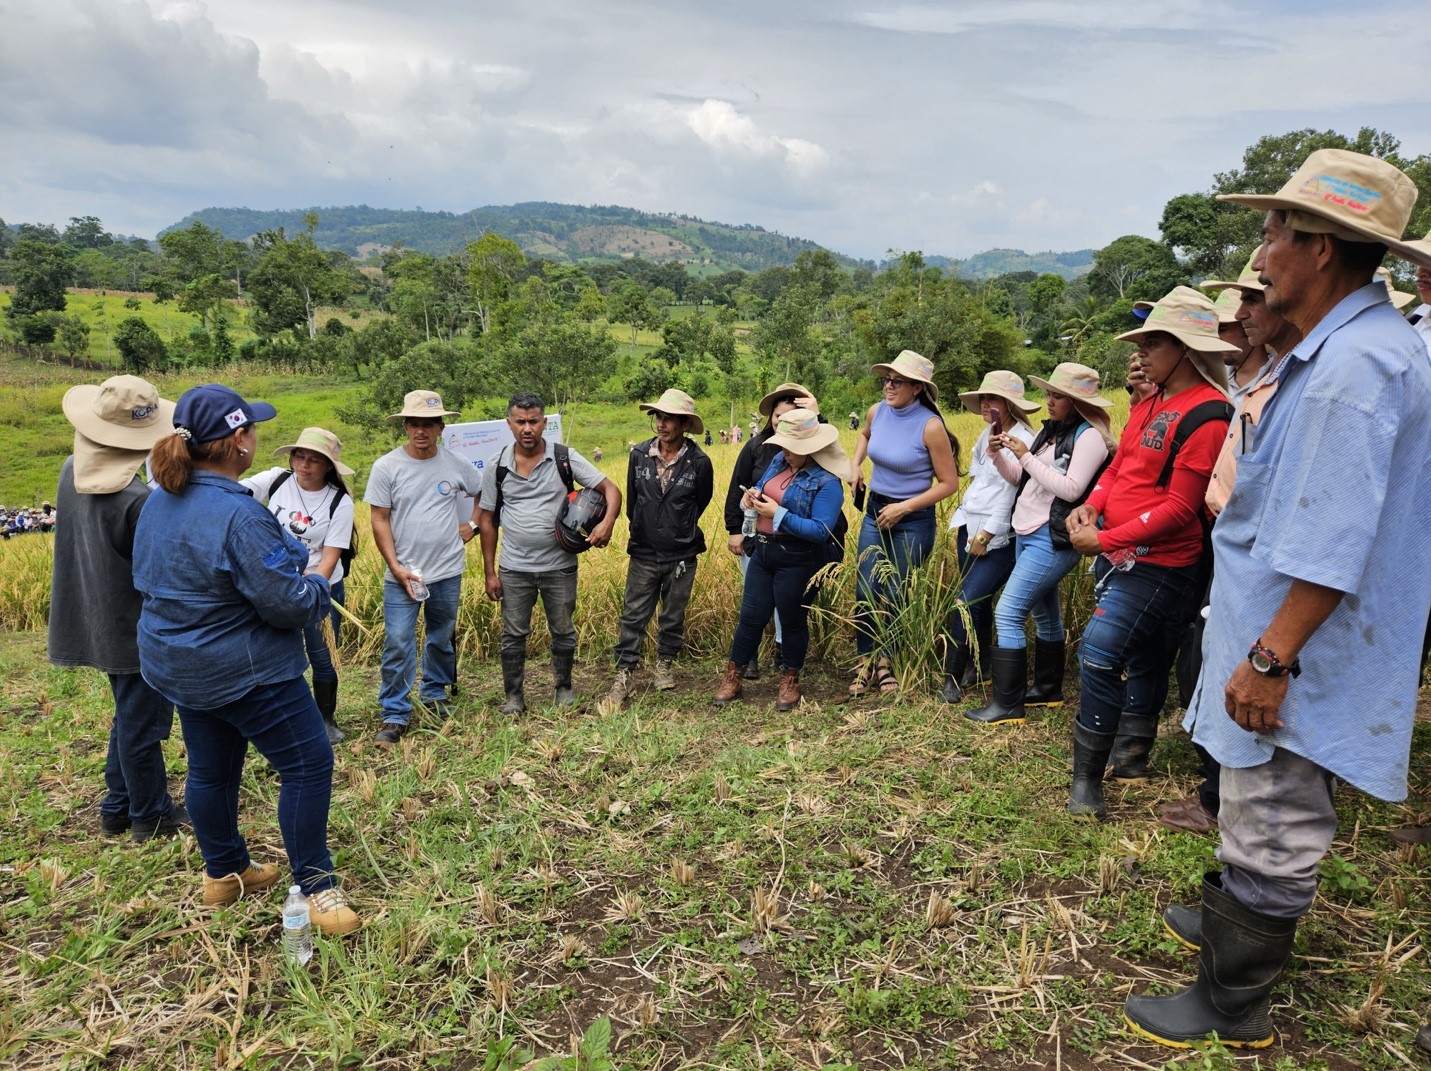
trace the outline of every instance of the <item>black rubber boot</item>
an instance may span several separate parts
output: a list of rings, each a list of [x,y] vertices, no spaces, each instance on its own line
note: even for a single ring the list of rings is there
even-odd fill
[[[746,680],[754,681],[760,678],[759,656],[758,653],[743,667],[742,677]]]
[[[967,644],[956,644],[946,636],[945,641],[945,675],[939,697],[947,704],[957,704],[963,701],[963,694],[961,681],[968,669],[970,661],[970,652]]]
[[[1193,951],[1199,951],[1202,943],[1202,918],[1200,909],[1177,904],[1170,904],[1163,912],[1161,917],[1165,930],[1184,947]]]
[[[505,714],[514,715],[525,712],[524,683],[526,652],[503,652],[501,655],[502,674],[506,700],[500,711]]]
[[[1112,778],[1121,783],[1132,783],[1147,780],[1150,776],[1149,757],[1157,735],[1158,718],[1154,715],[1131,715],[1125,714],[1121,717],[1112,755]]]
[[[572,683],[572,674],[575,651],[552,650],[552,661],[554,692],[553,703],[558,706],[572,706],[577,702]]]
[[[1020,724],[1026,720],[1024,700],[1026,688],[1027,652],[1022,648],[994,648],[992,655],[992,700],[988,705],[964,713],[968,719],[987,724]]]
[[[1064,640],[1050,642],[1035,638],[1033,682],[1025,697],[1025,706],[1058,706],[1064,703],[1063,688],[1065,665],[1066,645]]]
[[[1075,720],[1072,727],[1073,741],[1073,774],[1068,811],[1073,816],[1102,819],[1106,814],[1102,788],[1105,769],[1115,740],[1115,734],[1093,732]]]
[[[1231,1047],[1264,1048],[1277,1040],[1270,1018],[1270,994],[1291,953],[1297,920],[1266,916],[1242,906],[1224,891],[1218,874],[1205,877],[1202,900],[1202,933],[1198,978],[1192,986],[1166,996],[1132,996],[1125,1002],[1125,1021],[1137,1034],[1171,1047],[1184,1048],[1215,1033],[1222,1044]]]
[[[345,735],[338,726],[335,718],[338,684],[337,680],[313,680],[312,690],[315,701],[321,714],[330,744],[335,744],[341,741]]]

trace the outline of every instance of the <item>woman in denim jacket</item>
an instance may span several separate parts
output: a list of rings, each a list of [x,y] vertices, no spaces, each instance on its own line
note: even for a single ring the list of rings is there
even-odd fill
[[[279,867],[252,860],[237,824],[240,781],[248,743],[252,743],[280,775],[278,822],[295,882],[307,898],[311,923],[325,934],[347,933],[361,923],[338,887],[326,839],[334,755],[320,713],[303,676],[306,667],[302,629],[321,621],[331,608],[328,580],[320,573],[305,573],[310,554],[238,481],[257,453],[256,425],[277,415],[270,404],[246,401],[227,387],[211,384],[190,389],[179,400],[173,414],[174,434],[160,441],[151,454],[152,471],[160,488],[147,499],[134,534],[134,585],[144,599],[139,622],[140,665],[145,681],[176,704],[188,755],[187,802],[206,870],[201,902],[222,907],[278,882]]]
[[[778,611],[783,625],[782,662],[776,710],[789,711],[800,703],[799,677],[809,644],[807,613],[811,600],[810,583],[816,572],[829,561],[827,549],[845,500],[842,480],[849,480],[850,466],[833,425],[820,422],[815,409],[800,404],[780,417],[770,441],[780,448],[757,485],[744,493],[741,508],[758,512],[757,535],[745,542],[749,558],[739,619],[724,676],[713,700],[721,706],[741,697],[744,667],[754,658],[760,639],[773,611]]]

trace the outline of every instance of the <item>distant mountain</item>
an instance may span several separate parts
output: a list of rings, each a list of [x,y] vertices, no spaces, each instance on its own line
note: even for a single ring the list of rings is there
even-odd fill
[[[964,278],[975,279],[988,279],[1013,272],[1030,271],[1040,274],[1046,273],[1059,275],[1070,280],[1086,274],[1092,267],[1095,250],[1086,249],[1069,252],[1042,252],[1031,254],[1011,249],[993,249],[962,260],[938,256],[926,256],[926,264],[951,268]]]
[[[611,261],[636,256],[655,261],[678,260],[694,266],[753,271],[793,263],[801,252],[823,248],[809,240],[789,237],[751,225],[727,225],[682,215],[649,213],[617,206],[582,206],[538,201],[507,206],[485,206],[462,214],[417,210],[374,209],[366,205],[266,212],[247,208],[208,208],[191,214],[165,231],[186,228],[196,220],[223,233],[229,239],[244,240],[261,231],[283,227],[290,234],[303,230],[307,211],[320,216],[315,238],[319,245],[362,257],[401,241],[409,249],[437,255],[457,252],[489,230],[517,242],[529,255],[565,262]],[[870,263],[834,254],[848,268]]]

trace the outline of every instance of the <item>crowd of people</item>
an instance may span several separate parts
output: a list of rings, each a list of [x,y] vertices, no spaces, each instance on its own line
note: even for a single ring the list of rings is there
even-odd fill
[[[0,505],[0,537],[7,540],[14,536],[32,533],[52,533],[56,527],[57,511],[50,502],[45,502],[39,507],[9,509]]]
[[[1115,439],[1096,371],[1071,361],[1038,379],[1048,419],[1012,370],[993,370],[958,400],[985,423],[968,456],[968,481],[950,520],[960,567],[960,596],[942,636],[942,699],[992,731],[1024,722],[1029,707],[1064,704],[1069,647],[1058,597],[1061,578],[1089,561],[1097,605],[1078,643],[1068,813],[1105,818],[1104,779],[1143,780],[1174,667],[1204,775],[1198,794],[1163,810],[1170,827],[1220,834],[1220,871],[1205,876],[1200,907],[1169,906],[1163,922],[1200,954],[1197,981],[1174,994],[1129,997],[1124,1014],[1136,1033],[1174,1047],[1215,1034],[1224,1045],[1262,1047],[1275,1039],[1268,1007],[1336,828],[1331,789],[1338,779],[1384,800],[1403,800],[1431,592],[1431,304],[1403,318],[1401,299],[1376,272],[1387,251],[1416,263],[1422,297],[1431,303],[1431,241],[1403,241],[1416,186],[1390,163],[1342,150],[1318,150],[1277,194],[1227,197],[1264,212],[1263,242],[1237,280],[1178,288],[1136,310],[1129,421]],[[334,874],[326,839],[338,686],[331,653],[356,533],[339,437],[317,427],[271,452],[288,462],[248,477],[271,406],[210,383],[167,403],[146,381],[124,375],[65,395],[76,447],[61,472],[49,657],[59,665],[91,665],[109,674],[115,704],[101,825],[142,841],[191,824],[204,861],[203,903],[226,904],[275,884],[279,866],[252,858],[237,825],[239,780],[249,742],[281,773],[278,819],[290,868],[322,933],[343,933],[360,925]],[[709,434],[692,398],[674,388],[648,404],[653,436],[629,447],[624,490],[571,447],[547,440],[544,400],[518,392],[506,407],[513,442],[479,468],[441,444],[450,411],[435,391],[411,390],[395,414],[405,441],[374,463],[364,494],[384,572],[379,745],[395,745],[410,728],[415,705],[448,717],[457,680],[455,633],[468,542],[479,540],[486,598],[501,604],[502,713],[526,710],[527,643],[538,598],[549,630],[554,705],[572,707],[579,555],[608,543],[624,506],[629,562],[606,709],[618,709],[636,691],[648,626],[657,617],[654,689],[674,689],[694,577],[708,549],[700,520],[715,494]],[[933,362],[910,350],[871,368],[883,397],[864,414],[852,459],[810,389],[786,382],[762,398],[723,499],[728,552],[740,557],[743,580],[735,631],[713,702],[732,704],[758,674],[762,635],[774,623],[778,712],[800,705],[811,607],[829,567],[847,555],[846,493],[857,509],[854,695],[899,691],[889,658],[904,584],[936,547],[936,506],[959,493],[963,449],[944,421]],[[176,707],[190,762],[184,806],[168,797],[161,749]],[[135,475],[148,453],[156,489]],[[967,701],[969,689],[987,683],[986,702]],[[419,682],[417,618],[425,625]]]

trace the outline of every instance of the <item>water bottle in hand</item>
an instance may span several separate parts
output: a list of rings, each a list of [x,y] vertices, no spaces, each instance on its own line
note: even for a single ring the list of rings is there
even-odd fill
[[[412,565],[408,569],[412,577],[410,588],[412,596],[416,601],[421,602],[427,600],[429,596],[429,590],[422,577],[421,571]]]
[[[746,506],[743,510],[743,519],[741,531],[742,536],[748,538],[754,537],[758,530],[759,512],[752,506]]]
[[[285,958],[300,965],[308,964],[314,953],[309,904],[299,885],[292,885],[282,907],[283,930],[282,941]]]

